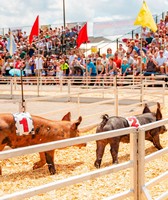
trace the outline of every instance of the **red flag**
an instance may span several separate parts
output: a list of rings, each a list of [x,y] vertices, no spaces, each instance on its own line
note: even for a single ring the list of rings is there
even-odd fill
[[[78,36],[76,41],[77,45],[77,48],[79,48],[82,43],[87,42],[88,42],[87,27],[87,22],[81,29],[78,34]]]
[[[29,43],[31,44],[33,40],[33,39],[34,36],[38,36],[39,32],[39,17],[38,15],[32,27],[29,37]]]

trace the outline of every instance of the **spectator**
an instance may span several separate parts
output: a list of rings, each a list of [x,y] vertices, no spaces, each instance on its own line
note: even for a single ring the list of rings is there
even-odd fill
[[[39,72],[41,76],[41,74],[43,69],[43,65],[44,63],[42,55],[41,56],[40,54],[36,56],[35,61],[35,73],[37,76]]]
[[[60,69],[62,70],[63,74],[63,76],[66,76],[67,75],[66,72],[69,67],[68,63],[64,61],[66,60],[65,59],[61,59],[60,64],[61,62]]]
[[[151,43],[153,44],[154,43],[156,47],[158,47],[160,50],[162,42],[161,39],[160,39],[158,34],[156,33],[154,38],[153,38]]]
[[[118,52],[116,51],[114,55],[113,60],[115,62],[118,69],[118,72],[121,67],[121,60],[118,56]]]
[[[105,66],[102,64],[101,59],[102,61],[101,57],[98,57],[96,61],[96,65],[97,75],[95,83],[95,85],[99,84],[100,86],[100,78],[102,78],[105,73]]]
[[[108,58],[113,56],[112,51],[112,49],[110,48],[107,49],[106,57]]]
[[[154,76],[156,74],[157,70],[157,64],[156,60],[155,60],[153,55],[151,54],[149,54],[149,58],[147,62],[147,64],[144,72],[144,76]]]
[[[97,74],[96,66],[95,66],[93,62],[91,62],[91,58],[87,58],[86,61],[86,72],[87,76],[96,76]]]
[[[145,41],[147,42],[147,46],[148,45],[152,42],[153,38],[150,31],[148,31],[147,34]]]
[[[148,31],[146,27],[142,27],[141,34],[141,38],[146,39]]]
[[[163,53],[165,52],[162,50],[161,51],[160,49],[159,54],[156,59],[156,61],[160,72],[160,68],[162,68],[162,73],[164,68],[164,72],[165,71],[167,60],[167,59],[164,55]]]
[[[33,54],[31,58],[29,60],[29,64],[31,71],[31,75],[34,76],[35,76],[35,54]]]
[[[132,56],[131,56],[129,52],[127,52],[126,55],[127,61],[130,66],[131,70],[133,71],[133,66],[134,60]]]
[[[120,43],[117,51],[118,53],[118,57],[121,59],[123,59],[125,55],[126,51],[123,47],[124,46]]]
[[[126,57],[124,58],[123,58],[121,66],[120,73],[122,76],[125,76],[129,74],[130,68],[130,64],[129,66],[128,61]]]
[[[2,69],[5,63],[5,61],[2,56],[2,54],[0,54],[0,77],[2,74]]]
[[[108,58],[106,57],[106,53],[102,53],[102,56],[101,61],[104,67],[105,68],[108,62]]]

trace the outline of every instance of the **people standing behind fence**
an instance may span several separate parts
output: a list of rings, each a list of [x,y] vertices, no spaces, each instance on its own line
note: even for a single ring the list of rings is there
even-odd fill
[[[153,38],[152,33],[151,35],[151,31],[149,31],[148,30],[147,35],[145,39],[146,43],[147,41],[147,45],[148,45],[152,42]]]
[[[2,69],[5,62],[5,61],[2,56],[2,54],[0,54],[0,77],[2,74]]]
[[[44,61],[43,60],[43,56],[39,54],[38,54],[35,59],[35,72],[36,76],[41,75],[43,68]]]
[[[84,67],[82,66],[80,60],[78,60],[78,56],[75,56],[73,60],[70,65],[71,66],[70,71],[70,75],[75,76],[79,76],[83,75],[82,71]]]
[[[124,46],[120,43],[117,51],[118,53],[118,57],[121,59],[123,59],[125,55],[126,51],[123,47]]]
[[[11,68],[12,70],[13,66],[13,60],[10,58],[8,58],[4,64],[3,66],[2,73],[3,71],[2,75],[5,76],[10,76],[9,72]]]
[[[25,60],[25,69],[24,70],[25,74],[23,75],[27,76],[31,76],[32,75],[31,68],[31,67],[29,63],[29,58],[30,60],[29,55],[27,55],[24,60]]]
[[[61,67],[61,61],[62,60],[56,62],[56,77],[58,78],[57,83],[60,83],[60,79],[61,79],[63,75],[63,71]]]
[[[154,76],[157,72],[157,63],[153,55],[150,53],[148,56],[148,58],[146,66],[144,70],[144,76]]]
[[[152,43],[153,44],[154,42],[156,48],[157,46],[160,50],[162,44],[162,40],[159,38],[159,34],[157,33],[155,33],[154,39],[153,37],[151,44]]]
[[[101,58],[101,62],[103,65],[105,69],[108,62],[108,58],[106,57],[106,53],[102,53]]]
[[[105,77],[106,85],[108,85],[108,82],[107,84],[108,80],[108,76],[110,80],[110,84],[109,85],[112,86],[112,78],[118,74],[119,72],[119,68],[118,70],[117,65],[114,61],[114,58],[113,57],[109,57],[109,61],[107,65],[105,71],[106,69],[105,73]]]
[[[35,55],[34,53],[30,59],[29,58],[29,63],[31,71],[31,75],[34,76],[35,76]]]
[[[87,58],[86,61],[86,75],[88,76],[92,76],[93,77],[97,75],[97,72],[96,67],[92,61],[91,62],[91,58]]]
[[[163,55],[166,57],[167,61],[166,61],[168,64],[168,43],[165,47]]]
[[[110,48],[107,49],[106,57],[108,58],[113,56],[112,51],[112,49]]]
[[[118,57],[118,53],[117,50],[114,54],[113,61],[115,62],[118,69],[118,72],[121,67],[122,60]]]
[[[69,67],[69,64],[64,60],[66,59],[61,59],[60,64],[61,64],[60,67],[63,73],[63,76],[66,76],[67,75],[66,72]]]
[[[96,66],[97,74],[95,84],[96,87],[97,83],[100,87],[100,79],[103,78],[103,77],[105,73],[105,67],[102,63],[102,58],[100,57],[98,57],[96,61]]]
[[[133,72],[135,76],[137,76],[141,73],[142,73],[143,66],[142,65],[142,60],[141,56],[135,55],[134,58],[134,63]]]
[[[134,60],[129,51],[128,53],[127,51],[126,55],[127,61],[130,66],[130,70],[129,71],[130,75],[133,74],[133,68]]]
[[[124,57],[122,61],[121,67],[120,70],[120,75],[125,76],[129,74],[128,71],[129,73],[130,66],[126,57]]]
[[[159,70],[162,74],[167,73],[167,66],[166,68],[167,62],[167,58],[165,57],[163,53],[165,52],[162,50],[161,51],[160,49],[159,54],[156,58],[156,60],[158,67]]]

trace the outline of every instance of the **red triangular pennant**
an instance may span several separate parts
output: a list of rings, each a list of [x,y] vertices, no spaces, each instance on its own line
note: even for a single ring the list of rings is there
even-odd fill
[[[77,48],[79,48],[82,43],[87,42],[88,42],[87,27],[87,22],[81,29],[78,34],[78,36],[76,41],[77,45]]]
[[[34,36],[38,36],[39,34],[39,17],[38,15],[32,27],[29,37],[29,43],[31,44],[32,43],[33,39]]]

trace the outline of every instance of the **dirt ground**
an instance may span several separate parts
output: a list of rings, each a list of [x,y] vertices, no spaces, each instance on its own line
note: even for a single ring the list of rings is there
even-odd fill
[[[88,143],[86,147],[79,149],[76,147],[69,147],[65,149],[55,151],[55,165],[57,172],[56,174],[51,176],[46,165],[40,169],[32,171],[33,164],[39,160],[39,156],[38,153],[22,156],[1,161],[3,171],[3,175],[0,178],[0,197],[7,194],[31,188],[52,182],[95,170],[94,163],[95,159],[96,143],[94,141]],[[100,200],[112,195],[123,191],[129,189],[130,185],[130,170],[129,169],[114,173],[97,178],[57,190],[55,190],[29,198],[29,200],[49,200],[53,199],[64,200]],[[162,173],[168,171],[168,155],[166,154],[145,165],[145,182],[149,181],[153,178]],[[53,109],[54,103],[43,102],[39,102],[33,105],[29,104],[30,108],[29,109],[33,114],[44,113],[51,109]],[[168,179],[149,189],[153,199],[164,192],[168,191]],[[18,112],[18,104],[13,102],[1,100],[0,106],[1,112]],[[119,151],[119,164],[129,160],[129,151],[130,145],[121,143]],[[108,145],[107,147],[103,159],[101,169],[112,164]],[[152,143],[145,141],[145,151],[146,155],[157,151],[155,147],[153,147]],[[161,141],[163,148],[168,147],[168,131],[162,135],[160,135]],[[168,98],[166,95],[165,100],[165,105],[162,110],[163,116],[164,118],[168,118]],[[95,134],[95,128],[87,132],[81,134]],[[58,105],[62,108],[65,107],[65,103]],[[57,115],[55,116],[58,118],[61,116]],[[39,111],[41,107],[42,111]],[[8,106],[3,106],[8,104]]]

